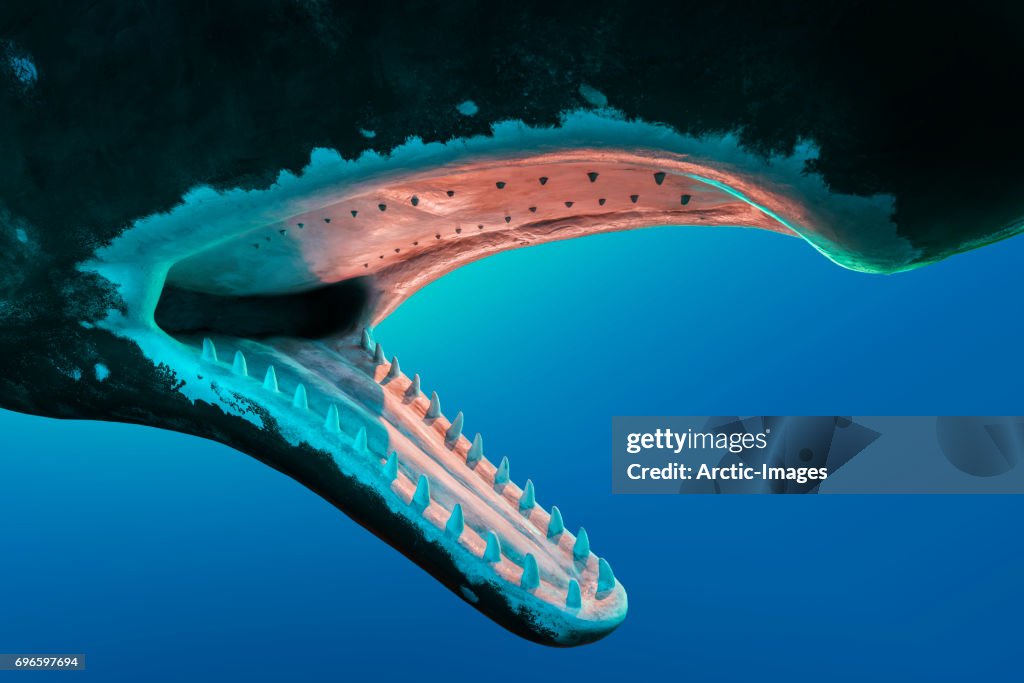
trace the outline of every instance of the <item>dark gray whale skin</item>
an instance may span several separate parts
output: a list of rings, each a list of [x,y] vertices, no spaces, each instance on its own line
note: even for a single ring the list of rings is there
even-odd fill
[[[298,173],[316,147],[329,147],[352,159],[369,148],[385,153],[414,135],[427,142],[487,134],[496,121],[519,120],[532,125],[556,125],[563,111],[596,106],[585,93],[598,90],[623,116],[667,125],[688,136],[735,133],[744,147],[760,154],[789,153],[800,140],[812,141],[820,151],[804,172],[819,175],[831,191],[856,195],[889,194],[895,199],[893,223],[926,263],[1012,234],[1024,215],[1024,131],[1014,99],[1024,80],[1018,42],[1024,7],[1018,3],[972,2],[953,13],[933,4],[926,10],[887,3],[587,2],[281,2],[77,3],[7,3],[0,11],[0,322],[0,407],[44,416],[140,423],[230,442],[316,489],[323,456],[314,453],[301,465],[279,455],[296,447],[208,404],[193,404],[175,391],[173,374],[150,363],[134,344],[94,325],[121,303],[108,282],[77,267],[141,217],[172,208],[193,186],[264,188],[285,168]],[[455,569],[406,538],[409,529],[384,529],[389,522],[366,511],[360,521],[455,587]],[[484,594],[495,619],[523,636],[546,642],[547,635]],[[118,373],[102,380],[91,368],[111,356],[120,360]],[[480,113],[465,117],[455,107],[473,99]],[[30,56],[34,74],[16,65],[20,55]]]

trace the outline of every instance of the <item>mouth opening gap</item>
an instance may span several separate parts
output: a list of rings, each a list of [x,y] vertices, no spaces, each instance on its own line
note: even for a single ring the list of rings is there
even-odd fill
[[[163,289],[154,314],[155,323],[164,331],[173,336],[202,333],[212,333],[252,339],[281,336],[317,339],[353,331],[364,321],[371,303],[371,288],[367,278],[353,278],[302,292],[273,295],[245,296],[226,296],[187,290],[169,284]]]

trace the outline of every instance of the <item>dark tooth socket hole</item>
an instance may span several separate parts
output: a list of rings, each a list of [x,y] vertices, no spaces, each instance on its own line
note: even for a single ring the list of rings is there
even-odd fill
[[[570,201],[566,201],[565,204],[565,205],[567,208],[571,208],[573,206],[574,202]]]
[[[450,190],[446,192],[446,193],[448,197],[453,197],[455,193],[454,191]]]
[[[537,209],[537,207],[533,206],[534,207],[529,207],[529,211],[532,213],[536,213]]]
[[[455,232],[458,234],[461,234],[462,230],[461,228],[456,228]]]
[[[544,184],[545,186],[548,181],[548,177],[540,177],[539,179],[539,183],[543,186]]]
[[[352,210],[351,213],[352,217],[356,217],[358,213],[358,211],[356,210]]]
[[[606,201],[606,199],[604,198],[599,198],[598,202],[601,206],[605,205]]]
[[[691,198],[691,195],[687,194],[683,194],[685,195],[681,195],[680,201],[681,205],[686,205],[690,202]]]
[[[506,223],[510,223],[511,219],[511,217],[506,215],[504,219]]]
[[[589,172],[587,175],[591,183],[595,182],[599,176],[599,173],[595,172]]]
[[[639,195],[631,195],[630,198],[631,202],[635,204],[638,201]]]
[[[304,227],[304,223],[298,223],[297,226],[299,229],[303,229]]]
[[[419,200],[418,196],[413,196],[410,201],[411,201],[412,206],[418,206]]]
[[[654,179],[657,185],[661,186],[666,176],[666,172],[658,172],[654,174]]]
[[[326,223],[330,223],[331,221],[331,219],[329,218],[325,218],[322,220]]]
[[[378,207],[381,212],[382,212],[386,211],[387,207],[387,205],[382,203],[377,205],[379,206]]]
[[[506,185],[506,183],[502,181],[500,181],[495,183],[498,190],[503,189]]]

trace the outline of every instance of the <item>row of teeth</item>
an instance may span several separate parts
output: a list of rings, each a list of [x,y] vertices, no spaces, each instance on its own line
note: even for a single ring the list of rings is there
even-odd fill
[[[526,591],[534,591],[540,587],[540,574],[538,564],[533,554],[525,553],[520,585]],[[409,504],[423,514],[431,504],[430,479],[424,474],[420,474]],[[461,503],[455,503],[444,525],[444,532],[456,541],[465,531],[464,515]],[[609,563],[599,557],[596,595],[602,597],[614,588],[616,580]],[[501,541],[494,531],[488,531],[482,559],[492,565],[502,562]],[[574,561],[585,562],[591,553],[589,535],[581,526],[571,549]],[[565,530],[561,511],[552,505],[546,534],[548,539],[556,543]],[[564,606],[570,609],[579,609],[583,606],[581,590],[577,579],[569,579]],[[386,362],[381,345],[373,342],[368,330],[363,330],[362,345],[378,366]],[[526,512],[537,507],[533,481],[528,479],[519,500],[519,511]],[[445,433],[445,444],[452,449],[462,435],[463,415],[460,411]],[[471,468],[484,459],[482,438],[478,433],[467,451],[466,462]],[[324,427],[329,433],[342,434],[339,409],[332,403],[325,416]],[[390,482],[399,478],[399,460],[396,452],[392,452],[383,462],[383,474]],[[310,412],[306,387],[300,383],[296,386],[291,403],[293,408]],[[231,368],[232,373],[241,377],[250,377],[246,359],[242,351],[235,351]],[[495,487],[511,483],[508,457],[503,457],[495,472]],[[276,371],[272,364],[267,369],[262,385],[270,393],[280,393]],[[358,453],[369,452],[366,429],[361,426],[352,440],[353,449]],[[201,357],[203,361],[215,363],[219,360],[214,342],[204,337]],[[439,399],[435,391],[431,397],[424,419],[432,420],[442,417]],[[388,372],[382,380],[385,385],[403,376],[397,358],[393,358]],[[412,400],[421,396],[420,379],[416,374],[404,394],[405,398]]]

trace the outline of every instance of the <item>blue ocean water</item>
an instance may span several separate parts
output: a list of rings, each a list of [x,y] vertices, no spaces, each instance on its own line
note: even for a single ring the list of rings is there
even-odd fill
[[[510,680],[546,681],[635,679],[845,681],[1018,679],[1024,568],[1022,496],[611,496],[610,416],[628,414],[1019,414],[1024,365],[1020,361],[1024,239],[1014,239],[910,273],[878,277],[841,270],[799,240],[748,230],[666,228],[596,237],[507,253],[467,267],[422,290],[377,329],[377,338],[440,395],[447,411],[465,410],[468,431],[484,433],[490,458],[509,455],[516,480],[534,479],[540,504],[559,504],[569,526],[586,525],[596,553],[608,558],[630,594],[630,614],[623,626],[603,642],[572,650],[548,649],[522,641],[492,624],[393,551],[302,487],[225,446],[137,426],[63,422],[0,412],[0,652],[86,652],[89,671],[61,676],[103,681]]]

